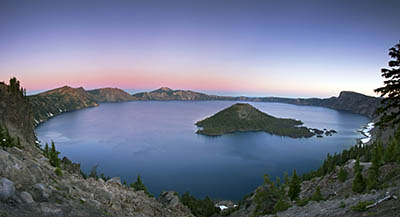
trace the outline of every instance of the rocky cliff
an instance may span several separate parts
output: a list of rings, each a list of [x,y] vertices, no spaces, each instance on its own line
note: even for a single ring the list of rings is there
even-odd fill
[[[39,111],[39,115],[44,115],[43,119],[48,117],[50,113],[56,113],[55,109],[65,110],[82,108],[82,106],[94,106],[98,104],[89,98],[86,92],[82,88],[74,89],[66,87],[32,97],[26,98],[25,96],[8,92],[6,84],[0,84],[0,125],[9,128],[11,136],[21,138],[21,147],[0,146],[0,216],[14,217],[51,216],[69,216],[74,217],[83,216],[160,216],[164,217],[175,216],[192,216],[188,208],[181,204],[175,193],[164,193],[157,199],[148,196],[145,192],[122,185],[120,179],[116,177],[106,181],[101,179],[89,178],[85,179],[80,172],[79,165],[73,163],[66,159],[61,160],[60,169],[53,167],[48,158],[44,156],[43,151],[34,144],[33,113],[29,101],[44,100],[43,104],[36,104],[37,108],[47,108]],[[69,99],[70,95],[75,95],[76,99]],[[66,100],[63,104],[59,103],[60,99]]]
[[[28,100],[24,96],[17,92],[13,92],[9,91],[9,86],[4,84],[5,83],[0,83],[0,121],[1,125],[7,127],[10,132],[24,140],[31,143],[35,141],[35,137],[33,129],[34,127],[33,114],[32,109]]]

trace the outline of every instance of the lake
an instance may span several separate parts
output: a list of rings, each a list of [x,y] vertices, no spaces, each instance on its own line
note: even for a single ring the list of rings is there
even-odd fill
[[[197,128],[194,123],[236,103],[231,101],[133,101],[120,103],[105,103],[97,107],[65,113],[50,119],[36,128],[36,133],[42,145],[54,139],[61,156],[66,156],[74,162],[80,163],[83,171],[89,172],[93,166],[98,165],[97,171],[111,177],[118,176],[130,183],[140,174],[144,183],[155,197],[163,190],[173,190],[183,194],[186,190],[199,197],[209,196],[215,199],[223,199],[238,200],[252,191],[263,182],[263,174],[267,173],[273,178],[280,176],[286,171],[290,173],[295,168],[299,174],[318,168],[328,153],[338,152],[355,144],[357,139],[362,137],[358,130],[370,121],[367,117],[320,107],[291,105],[278,103],[249,102],[255,107],[273,116],[298,119],[304,122],[305,126],[320,129],[334,129],[339,133],[329,137],[295,139],[271,135],[263,132],[236,133],[215,137],[210,137],[194,134]]]

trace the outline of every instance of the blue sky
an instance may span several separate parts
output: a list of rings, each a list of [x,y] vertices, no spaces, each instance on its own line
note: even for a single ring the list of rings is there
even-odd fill
[[[49,89],[65,85],[76,87],[82,86],[88,89],[107,86],[139,90],[149,90],[164,86],[176,89],[190,89],[213,93],[260,96],[274,95],[279,96],[325,97],[336,95],[342,90],[351,90],[373,95],[373,89],[382,85],[379,68],[386,67],[388,60],[388,49],[400,41],[399,19],[400,1],[372,1],[368,0],[352,1],[226,1],[222,0],[204,1],[38,1],[0,1],[0,80],[7,80],[12,76],[17,76],[29,91]]]

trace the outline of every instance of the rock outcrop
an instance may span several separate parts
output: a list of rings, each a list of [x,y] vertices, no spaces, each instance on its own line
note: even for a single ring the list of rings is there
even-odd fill
[[[3,84],[5,83],[0,83],[0,123],[3,127],[7,127],[10,132],[22,139],[26,140],[26,142],[31,142],[31,143],[35,141],[34,126],[33,112],[30,104],[28,100],[24,97],[17,93],[9,91],[8,85]]]

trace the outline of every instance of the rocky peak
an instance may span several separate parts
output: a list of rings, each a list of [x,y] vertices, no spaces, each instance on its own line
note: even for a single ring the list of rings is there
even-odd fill
[[[168,92],[173,92],[173,90],[167,87],[162,87],[158,89],[151,92],[151,93],[155,93]]]

